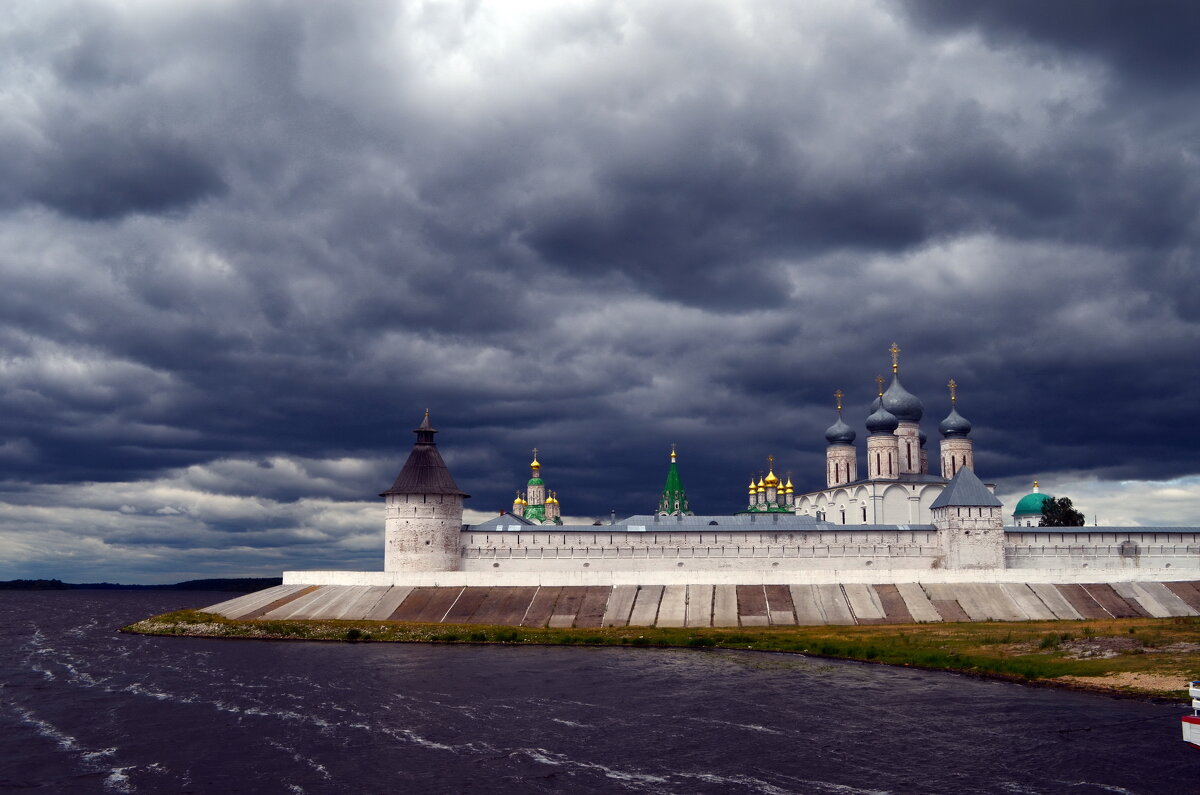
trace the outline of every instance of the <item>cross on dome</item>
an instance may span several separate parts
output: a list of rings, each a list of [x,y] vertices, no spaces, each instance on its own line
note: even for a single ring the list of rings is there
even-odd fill
[[[893,342],[889,350],[892,356],[892,368],[895,375],[898,371],[898,357],[901,350],[897,343]]]

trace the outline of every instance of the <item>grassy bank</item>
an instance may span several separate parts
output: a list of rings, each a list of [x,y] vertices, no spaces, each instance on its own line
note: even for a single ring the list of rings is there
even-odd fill
[[[1200,678],[1200,618],[1142,619],[994,623],[740,628],[625,628],[559,629],[358,621],[238,621],[187,609],[154,617],[125,627],[122,631],[152,635],[373,642],[476,643],[746,649],[762,651],[787,652],[967,673],[1027,682],[1145,696],[1185,697],[1187,680]]]

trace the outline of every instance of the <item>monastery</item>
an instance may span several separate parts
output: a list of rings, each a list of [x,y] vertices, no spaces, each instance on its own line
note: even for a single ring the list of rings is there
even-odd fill
[[[384,498],[384,571],[285,571],[282,585],[207,608],[230,618],[383,620],[542,627],[737,626],[1061,619],[1200,615],[1200,527],[1039,527],[1044,495],[1038,487],[1019,501],[1006,528],[1002,503],[975,474],[970,424],[957,410],[956,384],[950,382],[950,412],[939,425],[938,473],[930,473],[921,402],[899,383],[898,346],[892,345],[892,384],[879,389],[866,421],[865,478],[860,478],[856,433],[843,419],[840,392],[835,423],[827,430],[826,489],[796,495],[790,476],[781,482],[771,460],[766,474],[751,480],[746,507],[732,515],[695,515],[682,482],[674,448],[656,512],[579,526],[563,520],[556,492],[547,488],[536,449],[525,489],[517,493],[511,511],[473,525],[463,524],[464,493],[440,456],[428,411],[418,427],[412,452]]]
[[[393,485],[384,492],[384,572],[287,572],[284,582],[367,585],[459,583],[500,585],[563,584],[770,582],[862,582],[991,581],[1021,572],[1021,578],[1054,577],[1056,582],[1097,581],[1107,577],[1165,579],[1200,570],[1200,528],[1100,527],[1047,528],[1037,526],[1042,502],[1049,497],[1036,488],[1015,507],[1012,526],[1005,527],[1003,504],[975,474],[971,424],[958,412],[956,384],[950,380],[950,411],[939,424],[938,474],[932,473],[921,423],[925,407],[900,384],[898,346],[892,344],[892,380],[885,391],[882,380],[866,421],[865,477],[860,478],[856,433],[844,420],[839,390],[835,423],[827,430],[826,489],[797,495],[790,477],[783,483],[773,470],[751,481],[746,508],[733,515],[694,515],[680,476],[675,449],[656,512],[586,525],[565,524],[556,493],[547,489],[536,449],[525,491],[517,493],[510,512],[473,525],[463,524],[463,492],[441,458],[428,411],[416,431],[416,443]]]

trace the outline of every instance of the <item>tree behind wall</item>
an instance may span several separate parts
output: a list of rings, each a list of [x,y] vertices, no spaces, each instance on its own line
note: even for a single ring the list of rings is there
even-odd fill
[[[1070,498],[1061,497],[1043,500],[1041,526],[1052,527],[1076,527],[1085,525],[1085,518],[1083,514],[1074,508]]]

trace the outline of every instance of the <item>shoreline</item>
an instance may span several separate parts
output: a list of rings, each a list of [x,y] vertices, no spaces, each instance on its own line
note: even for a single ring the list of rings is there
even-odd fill
[[[1128,698],[1187,701],[1187,682],[1200,677],[1200,617],[1161,619],[1099,619],[1079,621],[979,622],[963,623],[709,628],[619,627],[591,628],[555,628],[465,624],[432,624],[355,620],[237,620],[195,610],[182,610],[148,618],[120,628],[121,632],[148,636],[287,641],[424,643],[698,649],[773,652],[949,672],[1003,681]]]

